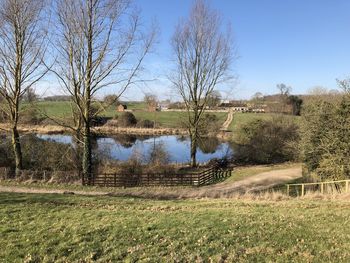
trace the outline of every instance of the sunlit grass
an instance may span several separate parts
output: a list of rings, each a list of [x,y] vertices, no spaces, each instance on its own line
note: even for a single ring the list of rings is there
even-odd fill
[[[186,120],[187,112],[171,112],[173,111],[165,112],[151,112],[147,111],[147,105],[143,102],[128,102],[127,106],[129,110],[133,110],[133,114],[135,115],[138,120],[148,120],[155,121],[159,126],[164,127],[175,128],[179,128],[183,125],[181,124]],[[46,115],[52,118],[71,118],[72,115],[71,110],[71,103],[66,101],[42,101],[36,103],[34,107],[38,107],[39,110],[46,116]],[[112,118],[123,113],[117,112],[116,107],[112,106],[101,112],[102,117],[103,116]],[[219,123],[224,123],[227,117],[227,113],[222,112],[213,113],[218,117]],[[28,105],[23,105],[23,107],[28,107]]]
[[[346,226],[350,217],[350,202],[345,202],[288,200],[276,202],[268,201],[212,200],[158,201],[139,199],[104,197],[86,197],[80,196],[0,193],[0,261],[5,262],[45,262],[89,262],[93,261],[104,262],[132,262],[136,261],[147,262],[183,262],[208,261],[218,262],[223,259],[229,262],[350,262],[350,230]]]

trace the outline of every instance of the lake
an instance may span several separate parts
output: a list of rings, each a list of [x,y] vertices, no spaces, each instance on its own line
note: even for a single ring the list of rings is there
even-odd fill
[[[133,157],[136,157],[146,162],[148,157],[151,155],[153,149],[160,148],[167,153],[168,156],[171,163],[185,163],[190,161],[190,141],[188,137],[171,135],[165,136],[147,136],[125,135],[116,135],[118,136],[104,137],[97,137],[93,142],[93,153],[99,157],[115,160],[126,161]],[[232,150],[229,144],[221,141],[216,138],[205,138],[200,141],[197,151],[197,162],[206,162],[214,158],[221,158],[232,154]],[[74,146],[74,140],[72,136],[68,135],[46,135],[38,134],[37,137],[41,139],[58,143],[67,144]]]

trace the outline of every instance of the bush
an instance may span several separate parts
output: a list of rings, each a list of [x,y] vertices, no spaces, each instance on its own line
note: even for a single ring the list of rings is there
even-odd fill
[[[239,162],[246,163],[262,164],[277,163],[296,160],[299,156],[299,151],[298,147],[299,143],[299,136],[298,127],[294,122],[287,119],[283,119],[282,117],[278,117],[271,120],[254,120],[242,126],[238,132],[234,139],[234,159]]]
[[[123,114],[118,117],[118,125],[121,127],[134,127],[137,123],[136,117],[130,112],[124,112]]]
[[[155,124],[154,126],[154,122],[147,119],[146,120],[142,120],[137,123],[137,127],[144,128],[154,128]]]
[[[337,180],[350,178],[350,157],[349,153],[350,145],[350,97],[344,95],[342,100],[330,102],[322,98],[311,102],[306,105],[303,114],[301,129],[301,139],[302,156],[308,170],[312,174],[320,180]]]
[[[26,107],[20,114],[20,122],[24,124],[31,124],[35,125],[40,124],[43,120],[44,118],[40,116],[40,114],[37,109],[33,108],[30,108]]]
[[[148,154],[148,160],[147,160],[150,165],[160,166],[168,164],[170,161],[170,156],[164,144],[162,143],[156,143],[150,150]]]

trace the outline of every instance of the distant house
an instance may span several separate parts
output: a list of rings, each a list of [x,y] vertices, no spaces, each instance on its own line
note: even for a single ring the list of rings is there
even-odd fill
[[[250,108],[246,106],[236,106],[232,107],[233,111],[238,112],[246,112],[250,111]]]
[[[159,109],[162,110],[168,110],[169,108],[170,103],[160,103],[159,105]]]
[[[250,111],[250,107],[245,103],[239,102],[231,102],[231,107],[233,111],[238,112],[246,112]]]
[[[251,111],[255,113],[265,113],[265,109],[263,108],[252,108],[252,110]]]
[[[127,108],[127,106],[123,104],[119,104],[117,107],[117,111],[120,112],[124,112]]]

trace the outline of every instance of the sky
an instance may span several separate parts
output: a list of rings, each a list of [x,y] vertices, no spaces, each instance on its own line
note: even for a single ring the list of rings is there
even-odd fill
[[[233,31],[238,58],[233,65],[233,69],[238,78],[231,96],[237,99],[249,98],[256,92],[271,94],[277,91],[276,84],[283,83],[291,86],[293,94],[302,94],[306,93],[316,86],[322,86],[331,89],[337,89],[336,79],[341,79],[350,76],[350,0],[214,0],[208,0],[209,4],[221,14],[223,23],[230,23]],[[147,62],[152,64],[151,69],[155,69],[159,75],[166,74],[172,57],[170,42],[175,27],[181,17],[187,17],[192,4],[192,0],[136,0],[136,4],[141,8],[143,17],[146,21],[154,18],[158,21],[161,32],[155,54]],[[157,76],[160,80],[155,83],[148,83],[148,88],[166,97],[166,93],[170,94],[170,85],[164,76]]]
[[[222,95],[235,99],[248,99],[255,93],[272,94],[277,92],[276,84],[284,83],[292,87],[292,94],[304,94],[317,85],[331,89],[337,89],[336,79],[342,79],[350,76],[350,0],[208,0],[210,6],[220,13],[224,24],[231,24],[238,57],[232,65],[232,69],[237,77],[237,81],[218,88],[231,91]],[[144,92],[156,93],[161,99],[174,99],[175,95],[166,76],[171,70],[172,51],[170,41],[176,25],[180,19],[188,16],[193,0],[135,0],[134,4],[141,8],[141,17],[147,23],[155,18],[158,23],[160,30],[159,40],[153,52],[144,63],[146,79],[157,79],[146,83],[145,86],[132,88],[122,96],[129,100],[142,99]]]

